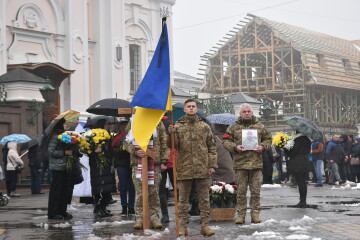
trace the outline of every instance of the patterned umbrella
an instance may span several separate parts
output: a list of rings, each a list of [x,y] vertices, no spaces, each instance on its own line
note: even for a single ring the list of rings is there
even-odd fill
[[[0,145],[4,145],[8,142],[12,142],[21,143],[27,142],[31,140],[31,138],[24,134],[11,134],[13,135],[9,135],[4,137],[0,140]]]
[[[317,125],[309,119],[298,116],[284,116],[284,119],[286,123],[290,125],[293,129],[299,132],[304,134],[311,139],[318,140],[322,140],[323,142],[324,136],[323,138],[323,133]]]
[[[212,114],[205,118],[209,121],[214,124],[218,124],[229,125],[233,124],[238,118],[239,117],[233,114],[227,113],[223,113],[219,114]]]

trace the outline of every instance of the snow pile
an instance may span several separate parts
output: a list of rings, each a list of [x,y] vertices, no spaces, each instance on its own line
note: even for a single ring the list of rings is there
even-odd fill
[[[135,235],[131,233],[126,233],[121,236],[115,236],[110,239],[113,240],[138,240],[157,239],[166,239],[166,234],[170,233],[169,229],[166,228],[163,232],[159,231],[147,230],[149,229],[144,230],[144,236]],[[96,239],[90,239],[93,240],[98,240]]]
[[[79,221],[76,221],[75,224],[76,226],[83,225],[83,222]]]
[[[311,239],[311,237],[307,235],[301,234],[293,234],[288,236],[284,239],[289,240],[298,240]]]
[[[352,187],[353,190],[360,190],[360,182],[359,184],[358,182],[356,187]]]
[[[285,226],[295,226],[299,225],[302,226],[311,225],[315,223],[317,221],[313,219],[312,218],[305,215],[304,216],[302,219],[294,219],[290,221],[282,220],[280,221],[280,225]]]
[[[356,203],[352,204],[340,204],[340,206],[354,207],[360,206],[360,203]]]
[[[67,222],[63,223],[61,223],[52,225],[50,226],[57,228],[65,228],[73,226],[69,223]]]
[[[101,237],[97,237],[95,234],[91,234],[87,236],[86,240],[102,240],[102,238]]]
[[[215,230],[217,230],[221,228],[218,226],[210,226],[209,225],[210,229]]]
[[[49,217],[46,215],[41,216],[34,217],[31,219],[46,219]]]
[[[43,228],[46,230],[48,229],[49,225],[46,223],[38,223],[40,224],[36,224],[36,226]]]
[[[280,233],[276,233],[272,231],[257,232],[257,231],[253,233],[252,236],[253,237],[256,239],[284,239],[282,238]]]
[[[283,187],[279,184],[264,184],[260,187],[265,188],[280,188]]]
[[[91,225],[94,227],[97,228],[108,226],[117,226],[127,224],[134,223],[134,221],[130,220],[125,220],[123,221],[106,222],[97,222]]]

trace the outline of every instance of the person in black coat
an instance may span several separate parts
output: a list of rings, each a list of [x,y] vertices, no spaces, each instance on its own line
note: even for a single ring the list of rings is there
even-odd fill
[[[97,157],[97,153],[93,153],[89,154],[90,176],[91,180],[92,194],[94,197],[94,212],[100,217],[106,217],[111,216],[110,211],[106,209],[107,204],[112,200],[112,192],[116,191],[115,180],[114,173],[112,169],[112,157],[111,142],[109,141],[103,145],[101,150],[104,152],[104,156],[110,163],[105,168],[101,170],[97,168],[96,163]],[[101,119],[93,124],[93,129],[100,128],[104,129],[108,131],[109,129],[109,125],[106,119]]]
[[[7,157],[9,149],[8,150],[7,144],[7,142],[4,147],[2,149],[2,153],[4,165],[3,172],[4,172],[5,180],[6,185],[7,195],[10,196],[10,184],[9,180],[7,176],[7,169],[6,171],[7,165]]]
[[[306,182],[308,171],[308,158],[311,148],[311,142],[308,137],[301,133],[297,133],[291,141],[293,141],[293,146],[290,144],[285,145],[284,153],[289,157],[289,169],[296,180],[298,186],[300,197],[300,202],[293,207],[306,208],[307,186],[307,182]]]
[[[42,151],[39,145],[37,143],[36,145],[30,148],[29,149],[28,153],[29,165],[31,173],[31,193],[34,194],[43,194],[41,191],[41,181],[43,164]]]
[[[272,149],[268,149],[270,150],[264,151],[262,152],[263,166],[263,184],[273,184],[272,176],[273,170],[273,166],[275,163],[275,158],[274,160]]]
[[[119,189],[122,208],[122,212],[121,215],[130,215],[135,214],[134,206],[135,204],[135,189],[132,178],[132,169],[130,165],[130,153],[123,147],[123,143],[126,137],[127,133],[125,130],[128,123],[128,120],[119,122],[119,132],[117,136],[113,139],[112,143],[112,147],[114,155],[114,166],[117,170],[117,174],[119,179]]]

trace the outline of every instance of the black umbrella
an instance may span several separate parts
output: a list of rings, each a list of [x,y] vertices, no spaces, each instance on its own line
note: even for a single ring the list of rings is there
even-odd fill
[[[97,122],[99,120],[103,119],[108,120],[106,121],[110,124],[115,124],[119,123],[118,119],[114,117],[106,116],[95,116],[97,117],[88,118],[86,124],[85,123],[84,128],[92,128],[93,124]]]
[[[322,140],[323,142],[324,136],[323,138],[323,133],[319,127],[313,122],[309,119],[298,116],[284,116],[284,119],[286,123],[290,125],[293,129],[299,132],[304,134],[311,139],[318,140]]]
[[[29,149],[34,146],[36,145],[40,145],[41,142],[43,137],[43,134],[40,134],[32,138],[31,139],[31,140],[22,144],[21,145],[20,151],[25,151],[23,150]]]
[[[130,105],[130,102],[122,99],[114,98],[107,98],[98,101],[91,105],[86,111],[97,115],[116,116],[125,116],[122,114],[118,114],[118,109],[121,108],[130,108],[129,103]]]

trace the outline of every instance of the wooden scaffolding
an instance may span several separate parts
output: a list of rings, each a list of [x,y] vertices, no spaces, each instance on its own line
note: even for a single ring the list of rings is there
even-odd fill
[[[360,47],[353,42],[282,23],[275,22],[249,14],[245,21],[233,30],[201,59],[205,61],[200,65],[205,66],[204,73],[199,73],[205,77],[206,84],[203,91],[218,95],[225,96],[243,92],[263,102],[270,103],[273,110],[271,116],[267,122],[269,126],[275,129],[283,129],[285,125],[282,117],[286,115],[299,115],[313,120],[327,132],[356,133],[356,124],[360,123]]]

